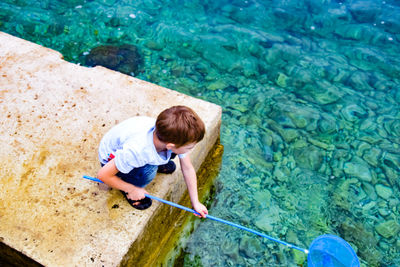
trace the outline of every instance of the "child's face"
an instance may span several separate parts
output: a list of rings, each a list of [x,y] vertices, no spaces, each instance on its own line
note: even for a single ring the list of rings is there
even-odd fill
[[[180,147],[176,147],[175,145],[172,145],[170,149],[176,154],[184,154],[189,152],[193,149],[196,144],[197,143],[189,143],[191,144],[187,144]]]

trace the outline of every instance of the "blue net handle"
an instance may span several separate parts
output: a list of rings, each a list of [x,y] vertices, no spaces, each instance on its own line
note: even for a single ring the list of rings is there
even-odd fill
[[[241,229],[257,235],[268,239],[286,246],[290,248],[296,249],[307,254],[310,252],[306,249],[304,249],[289,243],[283,241],[272,237],[265,234],[246,227],[226,220],[215,217],[210,215],[206,215],[206,218],[222,223]],[[195,214],[200,215],[194,210],[186,207],[173,202],[168,201],[148,194],[145,194],[145,196],[163,203]],[[85,175],[82,177],[96,182],[103,183],[101,180],[96,178]]]
[[[235,227],[260,236],[294,249],[298,250],[307,254],[307,262],[309,267],[359,267],[360,265],[357,255],[352,248],[346,241],[335,235],[322,235],[313,240],[308,250],[298,247],[294,245],[272,237],[265,234],[232,222],[209,215],[206,215],[206,218],[222,223]],[[194,210],[178,204],[147,194],[145,196],[163,203],[195,214],[201,215]],[[96,178],[84,175],[83,178],[91,180],[96,182],[103,183],[102,181]]]

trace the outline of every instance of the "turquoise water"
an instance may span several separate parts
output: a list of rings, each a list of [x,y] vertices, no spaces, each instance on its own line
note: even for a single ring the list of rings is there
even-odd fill
[[[211,214],[246,226],[305,248],[319,235],[329,233],[341,236],[353,246],[364,266],[400,266],[400,146],[400,3],[396,1],[332,1],[328,0],[234,1],[162,1],[84,0],[54,1],[2,0],[0,4],[0,30],[60,51],[66,60],[86,65],[96,46],[131,44],[129,50],[138,57],[130,61],[135,67],[119,66],[120,70],[145,80],[221,105],[223,109],[221,140],[225,148],[221,170],[216,182],[216,195],[210,206]],[[202,221],[184,247],[184,266],[293,266],[305,264],[303,254],[239,230],[210,221]]]

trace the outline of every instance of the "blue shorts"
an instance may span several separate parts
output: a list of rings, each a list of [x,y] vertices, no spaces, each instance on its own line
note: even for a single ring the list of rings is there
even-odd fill
[[[147,185],[153,180],[156,175],[158,167],[157,165],[152,165],[148,164],[141,167],[132,169],[129,173],[125,174],[126,173],[118,172],[116,175],[124,181],[134,185],[138,187],[142,187],[143,188]],[[104,166],[104,163],[100,165]]]

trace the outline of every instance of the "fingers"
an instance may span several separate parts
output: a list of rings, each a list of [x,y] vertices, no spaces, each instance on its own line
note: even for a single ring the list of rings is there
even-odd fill
[[[135,201],[137,200],[141,200],[145,198],[146,197],[145,194],[147,194],[147,191],[141,188],[137,188],[137,187],[128,193],[128,198]]]
[[[208,211],[206,210],[200,210],[195,212],[198,212],[196,213],[198,214],[194,213],[195,217],[196,216],[200,218],[206,218],[206,216],[208,213]]]

